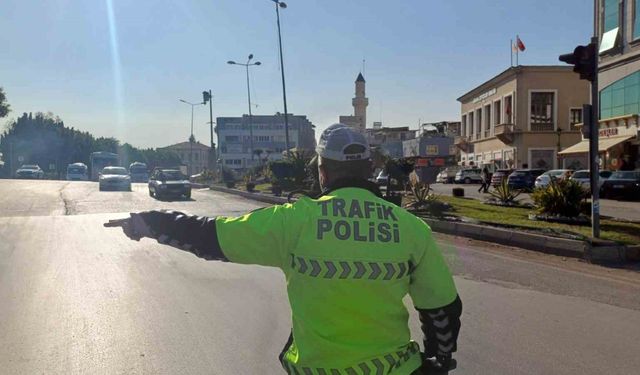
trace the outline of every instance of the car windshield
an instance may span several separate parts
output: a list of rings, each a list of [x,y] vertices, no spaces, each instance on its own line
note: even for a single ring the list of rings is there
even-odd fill
[[[588,171],[577,171],[579,172],[575,172],[572,176],[572,178],[576,179],[580,179],[589,178],[590,174]]]
[[[35,170],[39,169],[38,166],[34,165],[24,165],[20,168],[22,169]]]
[[[103,169],[102,174],[107,175],[127,175],[127,172],[125,168],[121,167],[108,167]]]
[[[146,167],[136,166],[138,167],[131,167],[130,169],[130,173],[148,173],[148,171]]]
[[[610,177],[611,180],[636,180],[640,179],[640,172],[628,171],[616,171],[618,172],[613,172]]]
[[[75,174],[82,174],[86,173],[86,169],[78,166],[73,166],[75,167],[69,167],[67,171],[68,173]]]
[[[600,173],[599,171],[599,176],[603,178],[609,178],[612,174],[614,172],[610,171],[601,171]]]
[[[543,174],[555,177],[563,175],[566,171],[564,170],[554,170],[546,172]]]
[[[161,176],[164,180],[183,180],[184,178],[183,174],[179,171],[175,170],[163,170]]]
[[[516,171],[512,173],[511,176],[525,176],[529,173],[526,171]]]

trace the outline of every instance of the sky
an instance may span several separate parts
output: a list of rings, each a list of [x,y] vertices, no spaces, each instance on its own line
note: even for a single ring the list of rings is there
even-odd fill
[[[242,67],[227,65],[228,60],[244,61],[251,52],[262,65],[251,68],[251,91],[254,114],[274,114],[283,110],[278,51],[275,5],[271,0],[0,0],[0,87],[4,87],[12,111],[1,125],[25,112],[53,112],[69,126],[100,136],[114,137],[139,147],[161,147],[189,139],[191,108],[178,100],[201,102],[203,90],[213,90],[213,116],[238,116],[248,112],[245,72]],[[353,114],[354,79],[362,69],[367,82],[368,126],[379,120],[386,126],[418,126],[419,122],[460,120],[458,97],[510,66],[510,40],[518,34],[527,47],[520,57],[520,65],[558,65],[558,55],[571,52],[576,45],[588,43],[592,30],[592,2],[587,0],[540,1],[536,0],[367,0],[332,1],[320,0],[287,0],[288,8],[280,10],[289,113],[305,115],[317,126],[316,135],[343,115]],[[197,105],[194,110],[194,134],[198,141],[209,144],[209,108]]]

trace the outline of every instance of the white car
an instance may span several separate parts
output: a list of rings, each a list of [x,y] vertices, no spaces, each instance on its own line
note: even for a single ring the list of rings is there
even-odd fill
[[[37,165],[23,165],[18,169],[17,169],[15,174],[17,178],[32,179],[44,179],[44,171]]]
[[[110,166],[104,168],[99,175],[99,191],[110,190],[124,190],[131,191],[131,179],[129,174],[125,168],[119,167]]]
[[[438,174],[436,178],[436,183],[453,183],[455,179],[456,174],[460,169],[460,167],[447,167]]]
[[[567,169],[558,169],[556,170],[550,170],[545,172],[541,175],[536,178],[535,183],[535,188],[539,188],[547,186],[550,183],[551,179],[561,179],[565,178],[565,176],[573,174],[573,170]]]
[[[570,179],[578,182],[582,185],[585,190],[590,190],[590,170],[579,170],[572,175]],[[613,171],[604,170],[599,171],[598,188],[600,189],[604,183],[604,181],[608,179],[611,175]]]

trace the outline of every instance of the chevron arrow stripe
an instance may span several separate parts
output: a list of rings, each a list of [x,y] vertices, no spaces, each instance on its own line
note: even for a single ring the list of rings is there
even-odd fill
[[[315,260],[310,260],[311,265],[312,267],[312,271],[310,275],[310,276],[315,277],[316,277],[320,274],[321,270],[320,264]]]
[[[356,272],[354,276],[354,279],[360,279],[364,275],[366,270],[362,262],[354,262],[354,264],[356,268]]]
[[[325,261],[324,263],[328,270],[324,276],[324,278],[329,279],[333,278],[336,273],[337,269],[333,262],[329,261]]]
[[[317,368],[318,374],[319,375],[327,375],[326,371],[324,370],[326,369],[320,368],[318,370]]]
[[[347,262],[340,262],[340,265],[343,271],[342,272],[339,277],[340,279],[344,279],[348,277],[351,272],[351,268]]]
[[[399,271],[399,272],[396,278],[398,279],[402,278],[407,270],[407,268],[404,262],[400,263],[398,263]]]
[[[384,265],[387,271],[384,277],[384,280],[391,280],[393,277],[395,273],[395,269],[392,263],[384,263]]]
[[[379,359],[375,359],[371,361],[376,368],[376,372],[375,375],[383,375],[384,373],[384,365]]]
[[[300,266],[299,268],[299,272],[303,274],[307,271],[308,267],[304,259],[300,257],[297,258]]]
[[[311,369],[307,367],[304,367],[303,369],[304,375],[313,375],[313,373]]]
[[[370,280],[375,280],[380,276],[381,272],[380,266],[376,263],[370,262],[369,264],[372,270],[372,271],[369,277]]]
[[[390,369],[393,369],[394,365],[395,365],[396,361],[393,357],[392,355],[388,354],[384,357],[388,363],[390,367]]]
[[[359,366],[362,371],[363,375],[370,375],[371,371],[370,367],[365,363],[364,362],[360,364],[359,365]]]
[[[433,325],[437,328],[442,329],[448,326],[449,324],[449,322],[448,317],[445,317],[441,320],[433,320]]]
[[[438,340],[443,341],[449,341],[452,337],[452,332],[450,331],[445,334],[443,334],[436,332],[436,336]]]

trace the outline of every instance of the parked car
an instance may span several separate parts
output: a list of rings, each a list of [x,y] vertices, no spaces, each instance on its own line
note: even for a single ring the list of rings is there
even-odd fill
[[[122,190],[131,191],[131,179],[129,174],[127,170],[122,167],[109,166],[104,168],[103,168],[99,175],[99,191],[110,190]]]
[[[44,179],[44,171],[37,165],[23,165],[18,169],[17,169],[15,174],[17,178],[30,179]]]
[[[503,181],[508,179],[509,175],[513,172],[513,169],[497,169],[493,174],[491,180],[491,186],[496,187],[501,185]]]
[[[590,190],[590,170],[579,170],[574,173],[571,177],[571,179],[576,181],[580,183],[585,190]],[[606,180],[612,175],[612,171],[606,170],[601,170],[599,173],[600,178],[599,179],[598,187],[601,188],[605,180]]]
[[[640,199],[640,170],[634,171],[619,171],[613,172],[607,180],[603,182],[601,189],[601,194],[602,198],[621,198],[635,200]]]
[[[569,169],[559,169],[555,170],[550,170],[545,172],[536,178],[535,183],[535,187],[538,188],[544,187],[548,185],[552,179],[562,179],[572,175],[574,171]]]
[[[458,171],[455,176],[454,182],[457,183],[471,184],[472,183],[481,183],[482,181],[481,174],[481,170],[478,168],[470,168],[468,169],[463,169]]]
[[[74,163],[67,166],[66,179],[70,181],[87,181],[89,178],[88,173],[88,169],[86,165],[82,163]]]
[[[383,170],[379,173],[375,180],[376,184],[381,185],[387,185],[389,178],[388,173]]]
[[[518,169],[509,175],[508,180],[508,184],[511,188],[515,189],[530,190],[534,188],[536,178],[545,172],[543,169]]]
[[[179,169],[169,169],[155,168],[151,175],[148,183],[149,195],[158,199],[171,196],[176,197],[184,196],[186,199],[190,199],[191,195],[191,185],[184,174]]]
[[[436,183],[452,183],[455,181],[455,177],[457,173],[460,169],[460,167],[454,166],[449,166],[451,167],[447,167],[438,174],[436,178]]]

